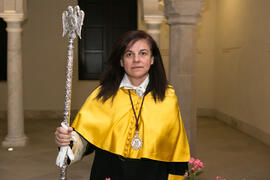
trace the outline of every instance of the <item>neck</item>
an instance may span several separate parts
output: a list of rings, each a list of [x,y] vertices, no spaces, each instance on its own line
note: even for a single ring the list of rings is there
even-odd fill
[[[135,79],[137,78],[132,78],[128,77],[129,80],[133,86],[138,86],[145,80],[147,76],[144,76],[146,77]]]

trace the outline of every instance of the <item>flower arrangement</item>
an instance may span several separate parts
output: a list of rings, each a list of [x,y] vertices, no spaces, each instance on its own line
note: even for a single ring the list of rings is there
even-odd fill
[[[192,157],[191,157],[189,161],[189,171],[186,172],[184,176],[184,180],[195,180],[197,176],[201,174],[203,172],[202,169],[204,167],[204,163],[199,160],[200,159],[196,159]]]

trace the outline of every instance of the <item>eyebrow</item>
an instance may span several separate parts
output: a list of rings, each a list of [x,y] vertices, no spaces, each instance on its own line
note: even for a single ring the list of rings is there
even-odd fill
[[[142,49],[139,51],[150,51],[147,49]],[[130,52],[134,52],[130,50],[126,50],[128,51],[125,51],[125,53]]]
[[[148,49],[142,49],[139,51],[148,51]]]

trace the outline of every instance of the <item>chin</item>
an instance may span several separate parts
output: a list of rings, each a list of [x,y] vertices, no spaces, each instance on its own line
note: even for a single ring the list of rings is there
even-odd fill
[[[147,74],[135,74],[130,76],[133,78],[136,79],[141,79],[145,78]]]

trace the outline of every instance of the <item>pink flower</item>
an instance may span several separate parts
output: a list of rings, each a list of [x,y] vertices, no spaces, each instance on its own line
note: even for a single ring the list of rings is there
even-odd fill
[[[219,176],[218,177],[217,175],[216,180],[226,180],[226,179]]]
[[[192,156],[189,161],[190,165],[191,163],[192,165],[195,160]]]
[[[198,159],[196,159],[194,163],[196,164],[194,165],[198,165],[201,161]]]
[[[105,180],[112,180],[109,178],[105,178]]]
[[[196,158],[191,157],[189,161],[189,169],[186,173],[184,177],[184,180],[189,179],[193,179],[197,177],[202,171],[203,166],[204,168],[204,163],[203,163],[198,159],[194,159]]]
[[[191,170],[196,171],[200,171],[204,166],[204,164],[198,159],[192,158],[191,156],[189,163],[191,167]]]

